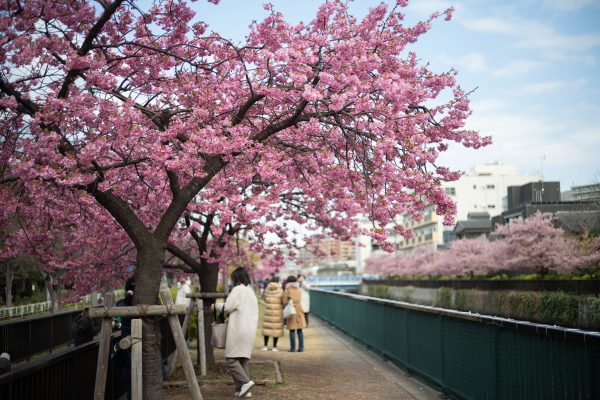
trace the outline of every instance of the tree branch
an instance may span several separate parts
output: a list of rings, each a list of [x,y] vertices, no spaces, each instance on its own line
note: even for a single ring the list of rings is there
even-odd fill
[[[184,251],[172,243],[167,243],[167,250],[172,254],[178,258],[190,267],[197,273],[202,269],[201,264],[188,254]]]

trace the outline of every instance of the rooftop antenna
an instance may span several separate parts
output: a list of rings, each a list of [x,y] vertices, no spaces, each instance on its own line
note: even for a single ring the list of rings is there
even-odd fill
[[[544,197],[544,183],[543,166],[543,162],[547,156],[543,155],[540,158],[540,169],[541,185],[540,202],[543,202]]]

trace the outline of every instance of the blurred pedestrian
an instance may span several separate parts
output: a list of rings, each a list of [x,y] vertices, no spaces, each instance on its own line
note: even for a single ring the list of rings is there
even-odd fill
[[[191,280],[188,278],[182,277],[179,282],[179,285],[177,294],[175,304],[180,304],[189,305],[191,298],[186,297],[187,294],[191,293]]]
[[[304,343],[303,330],[306,326],[305,316],[301,306],[302,293],[296,278],[295,276],[289,276],[287,279],[287,283],[286,288],[283,294],[283,304],[287,305],[290,300],[292,300],[296,311],[297,312],[286,319],[286,326],[290,333],[290,352],[296,352],[296,332],[298,337],[298,352],[304,352]]]
[[[303,311],[305,315],[306,327],[308,327],[309,323],[310,301],[310,286],[306,280],[305,276],[303,274],[299,274],[297,278],[302,294],[301,301],[301,306]]]
[[[276,352],[280,350],[277,349],[278,338],[283,336],[283,317],[282,313],[283,307],[282,301],[283,297],[283,292],[282,285],[279,283],[278,278],[273,276],[264,291],[264,299],[265,305],[263,318],[262,331],[264,339],[264,347],[260,350],[267,351],[268,349],[268,343],[269,337],[273,337],[273,344],[272,351]]]
[[[250,378],[249,363],[254,346],[256,333],[258,325],[258,302],[248,274],[244,268],[240,267],[232,272],[231,277],[234,286],[230,292],[225,302],[213,305],[219,312],[229,313],[225,350],[226,363],[235,384],[235,397],[251,397],[250,390],[254,383]]]
[[[96,319],[91,318],[89,315],[89,307],[85,307],[83,311],[79,314],[76,317],[72,324],[72,332],[74,339],[74,345],[77,346],[88,342],[92,340],[96,334],[100,331],[101,326],[100,322]]]

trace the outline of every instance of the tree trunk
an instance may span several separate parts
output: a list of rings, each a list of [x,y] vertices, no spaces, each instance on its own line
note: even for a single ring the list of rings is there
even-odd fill
[[[135,279],[134,304],[157,304],[163,265],[164,264],[166,243],[161,243],[156,240],[150,240],[137,248],[137,265],[135,273]],[[143,318],[143,325],[142,329],[143,335],[142,341],[143,361],[143,399],[148,400],[163,400],[164,396],[160,346],[161,336],[159,318]]]
[[[58,300],[59,302],[58,288],[55,284],[55,281],[50,273],[45,273],[45,277],[44,282],[47,293],[51,303],[51,308],[50,310],[52,314],[58,311]]]
[[[198,274],[201,290],[201,292],[208,293],[213,293],[217,290],[219,267],[218,263],[203,263],[203,267]],[[215,362],[214,353],[211,341],[212,333],[211,324],[213,320],[213,316],[211,312],[204,311],[204,322],[205,346],[207,366],[213,366]],[[210,305],[214,303],[215,299],[204,299],[204,310],[208,309]]]
[[[10,262],[5,264],[6,268],[5,293],[5,302],[7,307],[12,307],[13,305],[12,287],[14,276],[14,267]]]

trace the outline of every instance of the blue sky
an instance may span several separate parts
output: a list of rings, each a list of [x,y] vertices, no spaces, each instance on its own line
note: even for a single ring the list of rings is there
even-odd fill
[[[412,0],[405,10],[408,24],[426,18],[434,11],[442,11],[452,5],[457,9],[451,22],[436,20],[432,30],[411,47],[434,71],[443,72],[453,67],[459,71],[458,81],[466,91],[478,88],[471,96],[473,113],[468,126],[494,138],[494,145],[476,151],[453,147],[442,157],[442,163],[456,169],[467,170],[475,164],[498,162],[515,165],[521,173],[543,173],[545,180],[559,180],[563,191],[574,185],[600,182],[600,0],[463,0],[457,1],[435,0]],[[208,23],[210,29],[236,41],[243,40],[251,21],[263,19],[268,13],[261,7],[265,0],[222,0],[218,6],[201,1],[194,3],[199,18]],[[310,21],[321,1],[313,0],[271,0],[276,9],[283,12],[289,22]],[[353,12],[360,17],[370,7],[381,1],[357,0],[352,5]]]

